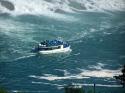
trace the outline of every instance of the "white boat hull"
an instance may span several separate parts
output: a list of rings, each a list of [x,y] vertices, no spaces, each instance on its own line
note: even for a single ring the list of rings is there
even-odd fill
[[[58,49],[50,50],[44,50],[38,52],[41,54],[50,54],[57,53],[61,53],[70,52],[71,51],[70,47],[65,48]]]

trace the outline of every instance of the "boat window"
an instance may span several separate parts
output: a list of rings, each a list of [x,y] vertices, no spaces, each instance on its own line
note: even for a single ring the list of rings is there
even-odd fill
[[[55,46],[57,47],[52,47],[52,49],[60,49],[62,47],[60,46]]]
[[[49,50],[60,49],[62,47],[60,46],[54,46],[52,47],[40,47],[39,50]]]

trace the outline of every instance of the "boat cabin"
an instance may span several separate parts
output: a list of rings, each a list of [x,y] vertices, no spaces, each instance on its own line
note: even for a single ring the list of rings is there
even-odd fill
[[[50,40],[52,41],[47,40],[45,41],[44,41],[40,43],[39,42],[38,49],[39,50],[50,50],[61,49],[65,48],[69,46],[69,44],[68,44],[65,42],[64,42],[57,40]]]

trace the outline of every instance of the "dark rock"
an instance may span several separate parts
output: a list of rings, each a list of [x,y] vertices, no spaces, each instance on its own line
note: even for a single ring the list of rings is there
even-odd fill
[[[8,1],[6,1],[0,0],[0,2],[2,6],[7,8],[7,9],[12,11],[13,10],[15,9],[14,5],[12,5],[14,4]]]

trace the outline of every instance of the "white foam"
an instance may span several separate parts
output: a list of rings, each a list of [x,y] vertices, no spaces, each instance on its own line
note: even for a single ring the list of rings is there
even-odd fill
[[[96,64],[98,65],[91,65],[87,67],[95,69],[97,70],[101,70],[103,66],[104,68],[105,64],[99,63]]]
[[[55,69],[55,70],[64,72],[64,76],[67,76],[71,74],[66,70],[59,69]]]
[[[123,0],[70,0],[77,3],[78,3],[82,6],[85,6],[83,7],[87,9],[81,9],[83,8],[80,9],[74,8],[75,10],[80,11],[105,11],[106,10],[113,11],[117,10],[118,11],[124,11],[125,7],[125,1]]]
[[[68,7],[67,2],[63,3],[58,2],[57,0],[53,0],[53,2],[48,2],[45,0],[40,1],[42,0],[25,0],[19,1],[21,0],[8,0],[13,3],[15,7],[15,12],[22,13],[26,13],[31,14],[29,13],[33,14],[31,13],[39,14],[44,13],[42,14],[49,12],[54,12],[58,9],[63,10],[69,12],[74,12]]]
[[[112,78],[113,78],[113,76],[119,75],[121,73],[120,70],[111,70],[105,69],[103,70],[95,70],[93,71],[89,70],[85,70],[81,73],[79,74],[82,76],[96,77],[104,77],[102,78],[106,77],[109,78],[107,77]]]
[[[9,0],[10,2],[14,4],[15,10],[11,11],[7,10],[8,9],[3,9],[4,7],[0,10],[4,13],[8,13],[14,16],[29,14],[32,15],[42,15],[54,18],[58,20],[74,21],[78,20],[76,19],[72,16],[60,14],[61,13],[56,12],[56,10],[62,10],[66,12],[74,12],[66,5],[68,4],[60,4],[57,2],[53,3],[55,2],[51,3],[53,2],[48,2],[44,0],[40,1],[42,0],[20,0],[22,1],[18,0]],[[0,7],[2,7],[1,4]]]
[[[125,8],[125,1],[123,0],[93,0],[94,3],[95,1],[96,6],[101,9],[110,10],[124,10]]]
[[[0,4],[0,7],[2,7],[1,11],[5,12],[9,12],[9,13],[18,15],[23,14],[33,14],[37,15],[40,14],[48,16],[58,17],[62,15],[57,15],[60,13],[57,11],[62,11],[70,13],[75,13],[76,9],[78,11],[102,11],[109,10],[113,11],[115,10],[120,11],[124,11],[125,9],[125,1],[123,0],[51,0],[48,2],[45,0],[8,0],[13,3],[15,7],[15,10],[13,11],[9,11],[6,9],[4,9]],[[77,6],[82,6],[81,9],[78,8],[74,6],[70,6],[74,3],[72,3],[73,1],[76,5]]]
[[[61,76],[57,76],[49,74],[49,76],[42,76],[30,75],[29,77],[40,79],[43,79],[51,81],[58,80],[72,79],[81,79],[88,78],[90,77],[85,77],[77,75],[66,76],[62,76],[61,78]]]
[[[115,76],[122,74],[121,72],[121,68],[119,69],[114,70],[106,69],[101,68],[105,66],[105,64],[100,63],[99,62],[96,66],[92,65],[88,67],[92,69],[92,68],[95,70],[87,70],[78,68],[77,70],[79,70],[82,72],[75,74],[70,73],[66,70],[62,70],[58,69],[55,70],[63,71],[64,72],[64,76],[60,76],[49,74],[45,74],[42,76],[30,75],[29,77],[40,79],[43,79],[51,81],[58,80],[73,79],[81,79],[93,77],[102,78],[107,78],[111,79]]]
[[[104,77],[109,78],[113,78],[115,76],[122,74],[121,72],[121,68],[114,70],[106,69],[102,68],[106,65],[105,64],[99,63],[95,66],[93,65],[87,66],[90,68],[95,70],[89,70],[79,69],[83,72],[80,73],[81,76],[93,77],[106,78]]]

